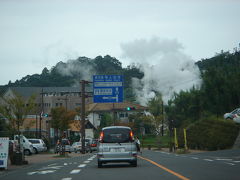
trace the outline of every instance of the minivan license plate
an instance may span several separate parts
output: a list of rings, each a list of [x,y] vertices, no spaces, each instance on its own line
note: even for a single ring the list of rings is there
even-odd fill
[[[125,152],[125,148],[111,148],[110,151],[113,152]]]

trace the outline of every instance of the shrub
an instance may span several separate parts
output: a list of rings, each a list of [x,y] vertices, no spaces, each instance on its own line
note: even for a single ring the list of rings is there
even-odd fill
[[[212,150],[224,149],[231,148],[233,145],[238,134],[239,130],[239,125],[231,121],[222,119],[218,119],[215,117],[209,117],[198,121],[191,125],[187,128],[187,132],[188,146],[193,149]]]

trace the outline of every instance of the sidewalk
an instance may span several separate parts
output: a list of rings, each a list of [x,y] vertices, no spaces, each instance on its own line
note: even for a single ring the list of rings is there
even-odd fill
[[[25,156],[25,160],[29,161],[28,162],[28,164],[24,165],[11,165],[10,159],[8,162],[8,166],[7,170],[3,169],[0,169],[0,175],[4,173],[5,172],[12,171],[16,169],[22,168],[28,166],[34,165],[35,164],[50,161],[48,160],[61,159],[75,157],[81,156],[84,154],[76,153],[68,153],[68,157],[55,157],[59,154],[49,153],[42,153],[38,154],[34,154],[30,156]]]

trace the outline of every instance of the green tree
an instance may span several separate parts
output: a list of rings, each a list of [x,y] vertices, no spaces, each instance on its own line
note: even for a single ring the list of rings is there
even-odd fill
[[[52,127],[56,129],[56,130],[60,130],[61,134],[61,136],[63,136],[63,132],[69,129],[70,124],[74,119],[74,118],[77,113],[74,111],[67,111],[66,108],[62,107],[59,107],[51,109],[51,113],[52,117],[51,123]],[[59,136],[57,133],[57,137]]]
[[[25,100],[23,97],[15,93],[13,98],[3,98],[3,105],[0,106],[0,112],[7,120],[8,118],[10,130],[14,133],[18,132],[18,135],[20,132],[20,126],[22,126],[24,121],[26,118],[26,116],[30,114],[34,110],[35,106],[35,101],[36,97],[37,96],[33,95],[29,98]]]
[[[160,134],[161,130],[163,134],[163,125],[164,121],[163,110],[163,103],[162,96],[161,94],[156,92],[156,96],[149,101],[148,104],[148,108],[151,115],[148,117],[152,124],[154,128],[154,130],[156,134]]]

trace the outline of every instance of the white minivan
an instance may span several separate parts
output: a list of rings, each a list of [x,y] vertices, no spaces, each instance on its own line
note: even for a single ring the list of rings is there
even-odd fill
[[[32,144],[25,136],[21,135],[20,136],[20,144],[22,144],[25,156],[26,155],[30,155],[34,153],[33,145]],[[14,135],[14,140],[17,140],[18,142],[18,135]]]

